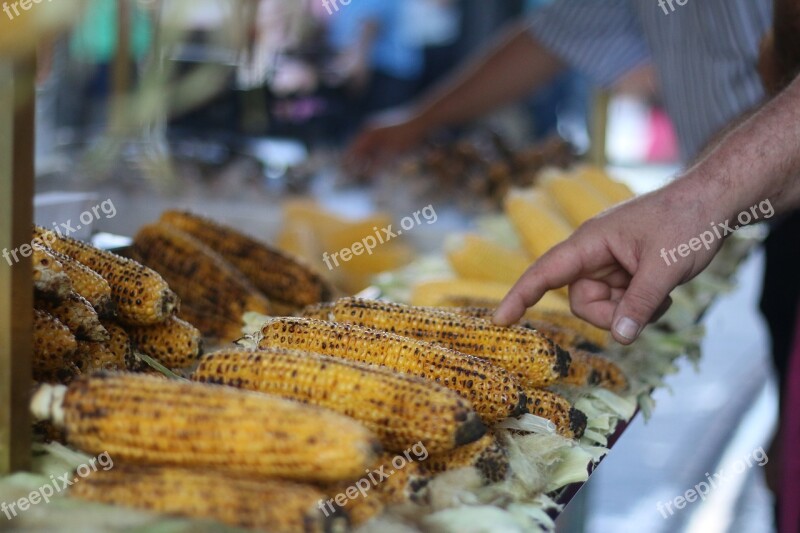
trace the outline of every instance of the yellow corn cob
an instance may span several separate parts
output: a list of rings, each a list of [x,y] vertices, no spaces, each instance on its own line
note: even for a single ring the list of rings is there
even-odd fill
[[[520,406],[525,404],[525,398],[520,393],[520,385],[510,373],[483,360],[436,345],[349,324],[340,324],[301,318],[277,318],[269,321],[262,327],[259,348],[280,348],[304,350],[369,364],[374,364],[387,367],[395,371],[432,380],[456,392],[471,403],[484,422],[493,423],[506,417],[521,414]]]
[[[75,380],[69,387],[44,385],[35,393],[31,408],[36,420],[50,420],[58,427],[65,427],[70,444],[87,453],[98,454],[105,451],[112,457],[128,463],[206,468],[247,476],[274,477],[304,481],[334,482],[357,477],[376,460],[380,444],[368,431],[352,419],[321,409],[262,394],[200,383],[172,381],[140,374],[100,374]]]
[[[191,366],[195,363],[201,352],[202,336],[199,330],[189,323],[179,318],[172,316],[163,323],[152,326],[128,327],[127,331],[133,345],[141,352],[152,357],[171,370],[183,369]]]
[[[221,314],[213,309],[204,308],[199,306],[197,307],[187,304],[182,304],[179,312],[177,316],[196,327],[200,330],[204,337],[220,343],[228,343],[233,342],[241,338],[244,335],[242,330],[244,323],[241,317],[236,318],[229,315]]]
[[[530,259],[522,252],[501,246],[480,236],[472,234],[468,234],[461,237],[458,243],[447,254],[449,262],[454,271],[462,278],[504,283],[508,284],[508,288],[517,281],[530,265]]]
[[[82,373],[87,374],[98,371],[122,371],[126,370],[127,364],[125,358],[109,348],[105,343],[97,342],[83,341],[79,340],[76,354],[74,358],[76,364]]]
[[[542,181],[540,186],[550,195],[566,218],[575,228],[612,206],[612,202],[606,198],[602,193],[587,183],[566,175],[559,175],[550,177]]]
[[[422,470],[435,475],[447,471],[468,467],[473,467],[477,469],[486,484],[504,481],[510,473],[511,469],[507,448],[501,444],[495,435],[488,433],[484,437],[472,443],[443,454],[432,454],[422,465]]]
[[[51,298],[62,299],[67,297],[73,288],[69,278],[64,271],[64,267],[54,255],[45,248],[34,243],[32,246],[32,263],[33,273],[32,275],[35,289]]]
[[[122,369],[133,370],[140,370],[143,366],[135,357],[133,352],[132,345],[129,335],[121,325],[111,319],[101,319],[101,322],[109,333],[109,340],[105,343],[107,347],[114,355],[115,359],[124,361],[125,365]]]
[[[323,407],[356,419],[379,438],[384,448],[391,451],[403,451],[416,442],[422,442],[431,453],[447,451],[475,440],[485,433],[486,428],[467,402],[454,392],[427,380],[401,374],[382,368],[307,352],[299,352],[280,349],[269,349],[259,351],[237,350],[225,350],[204,356],[191,378],[196,381],[229,385],[249,390],[277,395],[285,398]]]
[[[579,386],[599,386],[617,392],[624,392],[628,385],[628,381],[623,371],[613,362],[601,356],[580,351],[574,351],[573,357],[568,376],[559,382],[566,385]]]
[[[542,191],[536,190],[517,191],[510,192],[505,201],[505,211],[521,239],[523,246],[530,256],[535,259],[542,256],[553,247],[568,238],[572,232],[572,227]]]
[[[526,319],[530,320],[534,323],[540,323],[549,324],[577,332],[581,336],[602,349],[608,348],[610,339],[609,333],[586,322],[568,312],[553,310],[543,309],[535,307],[528,310],[525,315]]]
[[[51,377],[65,371],[77,350],[77,342],[70,330],[57,319],[45,311],[34,309],[33,332],[33,369],[34,379],[38,381],[50,381]],[[45,375],[48,379],[42,379]]]
[[[103,342],[109,339],[109,334],[100,321],[99,317],[94,309],[86,299],[72,291],[65,300],[55,301],[46,298],[38,297],[34,300],[36,307],[47,312],[55,317],[70,329],[74,336],[79,340],[85,340],[97,342]]]
[[[184,232],[165,224],[151,224],[140,229],[134,240],[134,252],[144,263],[159,271],[178,294],[183,302],[191,306],[214,309],[217,314],[240,318],[243,313],[250,311],[269,315],[272,311],[269,301],[240,272],[207,246]]]
[[[378,479],[382,476],[377,472],[382,472],[383,476],[389,475],[376,486],[376,492],[384,503],[394,505],[411,502],[420,503],[424,501],[426,488],[431,479],[431,473],[424,468],[421,457],[412,462],[406,461],[404,456],[394,456],[384,455],[378,463],[378,467],[373,470],[373,478]],[[402,464],[397,458],[403,459]]]
[[[576,168],[575,173],[576,178],[584,181],[592,186],[599,191],[614,204],[620,203],[629,200],[635,196],[634,192],[625,184],[613,179],[605,172],[601,169],[597,167],[589,165],[586,165]]]
[[[541,321],[536,321],[523,319],[516,325],[529,329],[537,330],[545,336],[549,338],[558,345],[569,350],[581,350],[593,353],[601,352],[601,348],[572,330]],[[486,307],[453,307],[451,308],[430,308],[434,310],[443,310],[458,314],[475,318],[491,321],[496,308]]]
[[[218,253],[251,280],[255,286],[269,298],[298,307],[323,301],[330,297],[331,289],[319,274],[306,265],[287,255],[231,228],[223,226],[212,221],[189,213],[172,211],[162,214],[161,221],[174,226],[194,237]]]
[[[336,321],[382,330],[428,342],[439,344],[451,349],[487,360],[507,370],[517,377],[524,386],[531,387],[546,386],[567,375],[570,358],[569,353],[536,331],[517,327],[508,328],[495,326],[487,321],[447,312],[380,301],[351,298],[343,298],[334,303],[333,312]]]
[[[141,325],[158,323],[166,319],[178,305],[178,298],[158,273],[132,260],[121,257],[115,254],[97,249],[88,244],[66,237],[62,237],[47,229],[34,227],[34,237],[54,250],[70,257],[81,263],[103,277],[110,285],[113,299],[119,319],[125,323]]]
[[[584,413],[574,408],[567,399],[553,392],[540,389],[528,389],[526,393],[528,400],[528,409],[530,413],[549,420],[554,423],[559,434],[567,438],[580,439],[586,428],[587,419]]]
[[[100,315],[110,315],[114,313],[115,309],[113,303],[111,286],[101,275],[68,256],[52,250],[48,250],[61,264],[65,273],[71,281],[74,291],[86,299],[95,309]]]
[[[472,302],[483,302],[478,305],[488,305],[491,301],[496,307],[512,287],[504,283],[457,279],[422,282],[414,286],[409,303],[416,306],[430,307],[441,306],[473,306]],[[537,305],[538,308],[565,311],[569,311],[570,307],[569,301],[554,290],[545,294]]]
[[[256,480],[232,477],[215,472],[169,467],[145,467],[119,464],[108,470],[100,469],[70,488],[70,497],[88,501],[144,509],[166,514],[209,519],[234,527],[249,528],[278,533],[327,533],[347,526],[344,515],[326,517],[318,507],[325,494],[311,486],[276,480]]]
[[[328,302],[324,303],[308,306],[301,310],[299,316],[304,318],[308,318],[326,321],[334,321],[332,313],[334,303]]]

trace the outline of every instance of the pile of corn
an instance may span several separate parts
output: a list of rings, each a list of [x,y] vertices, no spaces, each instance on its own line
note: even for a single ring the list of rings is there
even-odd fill
[[[409,301],[414,305],[427,306],[461,306],[464,300],[495,306],[500,301],[533,261],[567,238],[584,222],[609,208],[634,196],[627,186],[614,180],[601,170],[590,166],[581,166],[569,171],[552,170],[541,173],[533,187],[512,190],[506,195],[504,204],[506,219],[510,222],[519,245],[511,247],[476,233],[456,236],[448,245],[447,260],[455,276],[449,279],[426,281],[414,285]],[[566,289],[546,294],[539,307],[569,312]]]
[[[240,232],[205,218],[184,212],[166,211],[157,222],[141,228],[134,240],[133,254],[136,259],[160,273],[182,300],[179,316],[197,326],[206,337],[223,341],[233,341],[241,336],[243,313],[252,312],[265,314],[286,313],[330,298],[332,289],[319,274],[296,259]]]
[[[158,273],[136,262],[40,227],[35,227],[32,251],[34,289],[33,372],[36,382],[67,384],[80,375],[98,371],[142,370],[146,367],[135,354],[148,355],[171,370],[192,366],[201,353],[201,334],[194,326],[176,317],[180,299]]]

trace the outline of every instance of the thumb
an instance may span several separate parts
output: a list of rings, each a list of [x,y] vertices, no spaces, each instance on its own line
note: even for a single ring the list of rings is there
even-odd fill
[[[642,265],[633,278],[616,308],[612,323],[612,333],[615,339],[622,344],[628,345],[637,339],[645,327],[663,307],[668,298],[670,293],[679,283],[679,274],[677,270],[672,276],[670,272],[664,272],[663,264],[660,268],[649,265]]]

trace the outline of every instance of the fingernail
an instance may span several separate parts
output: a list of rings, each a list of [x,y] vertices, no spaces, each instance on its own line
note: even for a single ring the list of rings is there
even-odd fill
[[[634,340],[638,337],[641,327],[639,323],[627,317],[622,317],[617,322],[615,329],[618,335],[629,340]]]

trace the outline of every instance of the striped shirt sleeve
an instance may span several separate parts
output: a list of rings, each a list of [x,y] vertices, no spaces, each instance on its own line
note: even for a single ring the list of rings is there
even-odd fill
[[[571,66],[586,74],[597,84],[606,87],[611,86],[629,71],[650,61],[650,53],[636,12],[628,0],[556,0],[552,4],[537,11],[531,17],[530,27],[533,36],[553,53]]]

